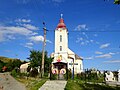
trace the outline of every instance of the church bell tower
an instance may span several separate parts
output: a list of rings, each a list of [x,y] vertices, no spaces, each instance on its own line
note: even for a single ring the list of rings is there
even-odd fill
[[[57,26],[55,30],[55,50],[54,59],[57,60],[57,58],[59,63],[60,62],[66,62],[66,61],[68,57],[67,51],[68,49],[68,31],[64,22],[63,15],[62,13],[61,16],[61,17]],[[59,56],[61,60],[58,59],[59,58]]]

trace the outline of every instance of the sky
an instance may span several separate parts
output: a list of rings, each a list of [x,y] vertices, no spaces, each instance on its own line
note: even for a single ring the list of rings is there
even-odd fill
[[[101,70],[116,70],[120,69],[120,5],[117,5],[113,4],[113,0],[105,0],[107,1],[101,0],[0,0],[0,56],[3,56],[13,58],[18,58],[22,60],[27,60],[30,54],[30,50],[38,50],[42,51],[43,39],[43,22],[45,22],[47,30],[47,38],[46,45],[45,49],[48,51],[48,55],[50,55],[53,51],[54,53],[54,31],[56,27],[59,22],[60,16],[60,14],[63,14],[63,18],[66,25],[68,29],[69,35],[69,48],[77,54],[83,58],[84,69],[89,68],[95,68]]]

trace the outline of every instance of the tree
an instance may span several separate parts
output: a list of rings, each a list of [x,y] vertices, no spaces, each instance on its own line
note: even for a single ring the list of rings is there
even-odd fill
[[[3,66],[6,64],[4,62],[0,60],[0,71],[1,73]]]
[[[42,61],[42,52],[40,51],[35,50],[31,50],[30,53],[30,55],[28,59],[30,60],[30,67],[34,68],[40,66],[40,70],[41,69]],[[45,59],[44,57],[45,61],[45,65],[44,66],[45,70],[44,68],[45,72],[47,72],[49,71],[49,67],[52,61],[52,58],[49,58],[47,55],[47,51],[45,51]]]
[[[30,60],[30,67],[34,68],[35,67],[41,66],[42,58],[42,52],[34,50],[31,50],[30,53],[30,55],[28,59]]]
[[[114,0],[114,4],[120,4],[120,0]],[[109,0],[103,0],[106,1],[111,1]]]
[[[11,60],[6,64],[7,68],[8,71],[12,71],[14,69],[19,68],[22,63],[19,59],[13,59],[15,60]]]
[[[19,59],[15,59],[12,63],[13,64],[13,68],[17,67],[18,69],[22,63]]]
[[[120,4],[120,0],[114,0],[114,4]]]

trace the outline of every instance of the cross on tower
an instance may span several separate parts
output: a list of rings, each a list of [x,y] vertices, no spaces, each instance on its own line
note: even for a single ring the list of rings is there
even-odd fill
[[[61,14],[61,18],[63,18],[63,14]]]

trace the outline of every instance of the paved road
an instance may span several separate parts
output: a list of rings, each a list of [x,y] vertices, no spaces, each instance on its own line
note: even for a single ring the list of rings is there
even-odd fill
[[[66,85],[67,81],[59,80],[55,80],[51,81],[49,80],[48,82],[47,80],[39,90],[64,90],[64,89]]]
[[[16,80],[8,73],[0,73],[0,90],[22,90],[26,90],[25,86]],[[4,89],[2,89],[2,88],[3,88]]]

